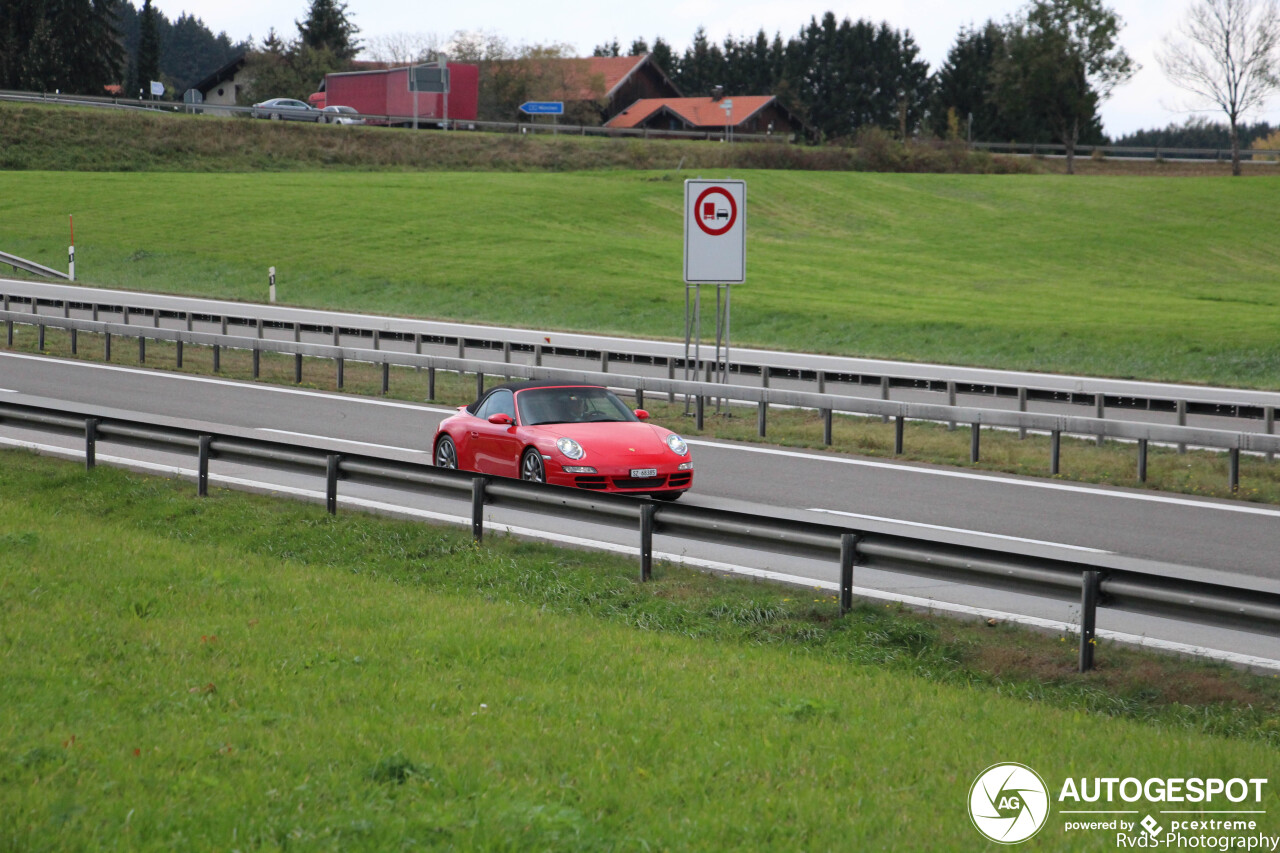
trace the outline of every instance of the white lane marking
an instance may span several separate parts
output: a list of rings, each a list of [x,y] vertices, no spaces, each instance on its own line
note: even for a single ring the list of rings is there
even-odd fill
[[[288,388],[213,378],[153,369],[137,368],[78,361],[70,361],[18,353],[0,353],[4,357],[69,364],[81,367],[127,373],[143,374],[147,376],[278,393],[289,394],[381,406],[450,414],[456,413],[457,409],[367,398],[300,389]]]
[[[1267,516],[1280,518],[1280,510],[1244,504],[1228,504],[1186,499],[1156,494],[1144,494],[1116,491],[1051,481],[1016,479],[995,475],[927,468],[868,460],[815,454],[773,448],[721,443],[684,437],[690,446],[702,446],[725,450],[772,455],[815,461],[914,473],[923,475],[974,480],[1003,485],[1011,485],[1189,507]]]
[[[862,587],[853,587],[853,594],[858,597],[905,604],[910,607],[1007,622],[1067,633],[1079,632],[1079,624],[1006,612]],[[1280,670],[1280,660],[1266,658],[1106,629],[1097,629],[1096,636],[1120,643],[1216,660],[1243,666]],[[810,588],[839,592],[839,583],[693,557],[682,554],[655,551],[653,557],[666,562],[760,578]],[[568,544],[638,557],[640,548],[603,541],[487,521],[486,529],[539,540]],[[399,506],[382,502],[339,495],[338,503],[345,506],[466,526],[472,524],[469,517]],[[209,479],[213,482],[293,496],[319,502],[327,500],[323,492],[221,475],[210,472]],[[194,481],[197,477],[196,470],[107,455],[98,454],[95,459],[106,464],[179,476]],[[0,437],[0,446],[18,447],[78,461],[84,458],[81,451]]]
[[[1259,515],[1280,518],[1280,510],[1271,509],[1244,504],[1238,505],[1204,502],[1161,495],[1120,492],[1050,481],[1013,479],[1000,476],[927,468],[868,460],[829,456],[765,447],[755,447],[686,438],[687,444],[741,452],[755,453],[945,477],[975,480],[997,484],[1013,485],[1204,509]],[[70,362],[19,353],[0,353],[0,356],[41,361],[53,360],[92,368],[142,374],[270,392],[300,395],[359,404],[376,405],[453,415],[457,408],[444,408],[273,386],[261,385],[160,371],[86,362]]]
[[[410,453],[430,455],[429,451],[418,448],[410,448],[359,441],[333,438],[333,437],[262,427],[258,427],[258,431],[291,436],[316,439],[343,444],[353,445],[359,447],[376,448]]]
[[[947,532],[961,533],[1008,541],[1051,546],[1053,547],[1099,554],[1110,554],[1115,552],[1092,548],[1042,540],[991,533],[897,519],[822,508],[810,508],[808,511],[882,522]]]
[[[21,393],[16,389],[0,388],[0,393]]]

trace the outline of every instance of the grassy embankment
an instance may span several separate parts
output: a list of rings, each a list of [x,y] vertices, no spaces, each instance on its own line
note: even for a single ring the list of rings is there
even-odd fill
[[[749,186],[748,282],[735,290],[733,328],[735,344],[996,367],[1280,389],[1280,351],[1273,334],[1280,318],[1280,245],[1270,235],[1274,180],[1241,181],[735,171]],[[67,212],[76,214],[78,276],[91,284],[263,301],[267,266],[277,267],[280,299],[287,304],[630,335],[680,337],[684,291],[680,281],[682,172],[495,174],[486,173],[118,174],[0,172],[0,242],[7,251],[58,265],[65,256]]]
[[[964,811],[969,783],[989,763],[1012,759],[1034,766],[1054,788],[1067,775],[1258,777],[1275,766],[1280,692],[1276,680],[1106,647],[1096,674],[1075,676],[1071,639],[923,617],[870,605],[838,620],[831,598],[662,567],[652,585],[636,584],[632,561],[498,538],[474,548],[464,532],[350,514],[331,519],[319,507],[219,491],[200,501],[190,485],[7,452],[0,467],[0,784],[0,846],[7,850],[126,849],[384,849],[411,844],[464,849],[971,849],[980,842]],[[1035,843],[1038,849],[1112,849],[1102,834],[1085,843],[1052,822]]]

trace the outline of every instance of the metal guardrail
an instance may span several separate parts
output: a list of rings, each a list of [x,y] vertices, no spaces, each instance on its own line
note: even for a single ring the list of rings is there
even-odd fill
[[[70,281],[70,275],[14,255],[0,251],[0,264],[6,264],[17,270],[22,270],[37,275]]]
[[[1280,436],[1192,427],[924,403],[879,400],[800,391],[578,370],[373,349],[269,339],[41,315],[3,310],[0,319],[6,326],[6,342],[12,347],[14,323],[36,326],[38,349],[44,350],[46,327],[69,330],[73,354],[78,351],[78,331],[102,334],[106,361],[111,359],[112,337],[137,338],[139,363],[145,363],[145,341],[158,340],[175,343],[177,363],[181,367],[184,344],[212,346],[214,370],[219,370],[221,348],[249,350],[253,353],[253,377],[259,378],[262,351],[295,356],[295,382],[302,382],[304,356],[334,361],[339,389],[343,387],[345,362],[352,361],[381,365],[383,394],[389,390],[390,366],[416,367],[428,371],[428,397],[434,398],[435,370],[476,375],[477,398],[483,392],[485,377],[548,379],[606,385],[631,391],[641,407],[646,393],[693,399],[697,429],[702,430],[708,401],[719,398],[756,404],[759,432],[763,435],[770,405],[817,410],[823,419],[825,442],[830,445],[833,413],[892,418],[895,424],[895,454],[902,454],[907,420],[970,424],[970,461],[979,462],[982,426],[1045,432],[1051,436],[1051,474],[1059,474],[1062,434],[1128,440],[1137,442],[1139,480],[1146,481],[1148,442],[1195,446],[1228,451],[1228,487],[1238,491],[1240,451],[1274,454],[1280,451]]]
[[[664,130],[644,128],[611,128],[600,126],[526,122],[499,122],[393,114],[360,113],[346,115],[371,125],[444,130],[596,136],[616,138],[666,138],[696,140],[724,140],[748,142],[792,143],[795,139],[789,134],[751,134],[734,131],[727,136],[724,129],[701,131]],[[254,107],[203,103],[195,104],[110,97],[10,91],[0,91],[0,101],[139,110],[166,113],[183,113],[227,117],[254,117]]]
[[[1095,153],[1100,156],[1121,159],[1177,159],[1215,161],[1229,161],[1231,157],[1231,148],[1182,148],[1153,146],[1076,145],[1075,150],[1077,158],[1087,159]],[[1058,143],[1019,143],[973,142],[972,147],[997,153],[1023,154],[1033,156],[1066,156],[1066,146]],[[1241,161],[1264,162],[1275,162],[1280,159],[1280,151],[1240,148]],[[1264,160],[1253,160],[1254,154]]]
[[[761,358],[770,354],[757,351],[748,359],[739,350],[726,364],[716,365],[705,355],[700,359],[708,382],[715,372],[740,380],[756,376],[764,387],[774,378],[813,384],[820,393],[826,393],[828,384],[877,389],[881,400],[889,400],[893,389],[944,394],[953,407],[959,394],[1016,399],[1019,411],[1027,411],[1030,403],[1063,404],[1090,410],[1097,419],[1106,417],[1107,408],[1167,413],[1181,426],[1187,425],[1189,415],[1223,417],[1259,422],[1264,433],[1275,434],[1275,412],[1280,403],[1280,394],[1261,392],[1236,392],[1229,398],[1214,398],[1216,390],[1168,386],[1168,394],[1116,390],[1116,381],[1046,375],[1040,385],[1029,382],[1027,374],[966,377],[964,369],[893,364],[875,369],[828,369],[770,365]],[[423,340],[457,348],[459,358],[476,349],[511,360],[513,353],[524,353],[540,364],[544,355],[596,363],[604,373],[615,363],[666,366],[668,379],[687,366],[696,377],[699,360],[694,352],[689,364],[678,354],[662,354],[647,342],[637,340],[631,352],[572,335],[557,336],[572,342],[564,345],[537,344],[538,335],[478,327],[438,334],[419,330],[432,325],[423,321],[347,314],[244,303],[240,314],[210,313],[227,311],[229,303],[210,303],[208,311],[171,309],[119,304],[122,294],[77,287],[75,302],[68,302],[64,286],[30,284],[27,289],[47,288],[58,296],[48,298],[33,294],[0,293],[0,305],[7,311],[11,302],[30,305],[34,313],[43,305],[68,316],[70,304],[91,312],[96,320],[100,311],[122,315],[139,314],[158,324],[162,315],[179,319],[190,329],[190,315],[220,319],[224,334],[230,326],[251,327],[260,338],[265,327],[290,329],[299,340],[299,329],[325,334],[338,343],[339,333],[370,340],[377,350],[383,341],[400,341],[420,352]],[[759,420],[758,435],[765,438],[766,421]],[[129,294],[144,302],[148,294]]]
[[[638,533],[641,581],[651,579],[654,534],[668,534],[694,540],[839,561],[840,611],[846,614],[852,607],[855,570],[860,567],[927,576],[1081,602],[1079,669],[1093,668],[1097,608],[1104,607],[1268,633],[1280,631],[1280,591],[1225,583],[1220,576],[1184,577],[1144,572],[1125,567],[1115,555],[1082,553],[1063,548],[1049,548],[1052,555],[1020,553],[1012,542],[993,548],[937,541],[916,536],[702,507],[687,506],[473,474],[372,454],[355,454],[275,440],[186,428],[152,421],[105,416],[95,409],[53,408],[5,402],[0,403],[0,421],[84,437],[86,469],[95,467],[97,443],[110,440],[171,450],[196,451],[198,496],[207,496],[210,460],[229,460],[263,467],[300,469],[324,474],[327,512],[336,515],[340,480],[407,485],[430,493],[470,497],[472,534],[477,543],[483,539],[486,506],[511,507],[557,518],[636,529]]]

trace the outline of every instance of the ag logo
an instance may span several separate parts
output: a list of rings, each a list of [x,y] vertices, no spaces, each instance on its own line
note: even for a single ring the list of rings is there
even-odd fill
[[[1045,784],[1036,772],[1026,766],[1015,763],[1001,763],[988,768],[976,778],[970,790],[969,801],[969,812],[976,829],[990,840],[1002,844],[1018,843],[1035,835],[1045,823],[1049,813],[1049,795]]]

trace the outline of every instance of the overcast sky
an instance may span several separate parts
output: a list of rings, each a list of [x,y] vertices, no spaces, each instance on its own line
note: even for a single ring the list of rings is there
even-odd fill
[[[487,30],[501,35],[513,44],[563,42],[573,45],[580,55],[590,55],[593,46],[617,39],[624,49],[641,36],[651,43],[659,35],[681,53],[700,24],[716,42],[765,29],[768,34],[794,35],[810,18],[832,10],[838,17],[867,18],[910,31],[933,70],[942,63],[961,26],[1005,19],[1024,4],[1019,0],[843,0],[823,3],[819,0],[652,0],[630,4],[598,0],[473,0],[450,3],[406,3],[401,0],[347,0],[348,11],[361,31],[360,39],[402,33],[434,34],[445,40],[457,30]],[[1186,95],[1166,82],[1155,58],[1162,38],[1180,22],[1191,0],[1111,0],[1110,5],[1122,18],[1121,44],[1143,68],[1101,108],[1105,130],[1113,136],[1181,121],[1191,115]],[[224,31],[235,41],[252,35],[258,42],[272,26],[284,37],[296,37],[295,21],[304,17],[310,0],[152,0],[172,20],[185,11],[202,19],[215,33]],[[1280,122],[1277,101],[1252,119]]]

